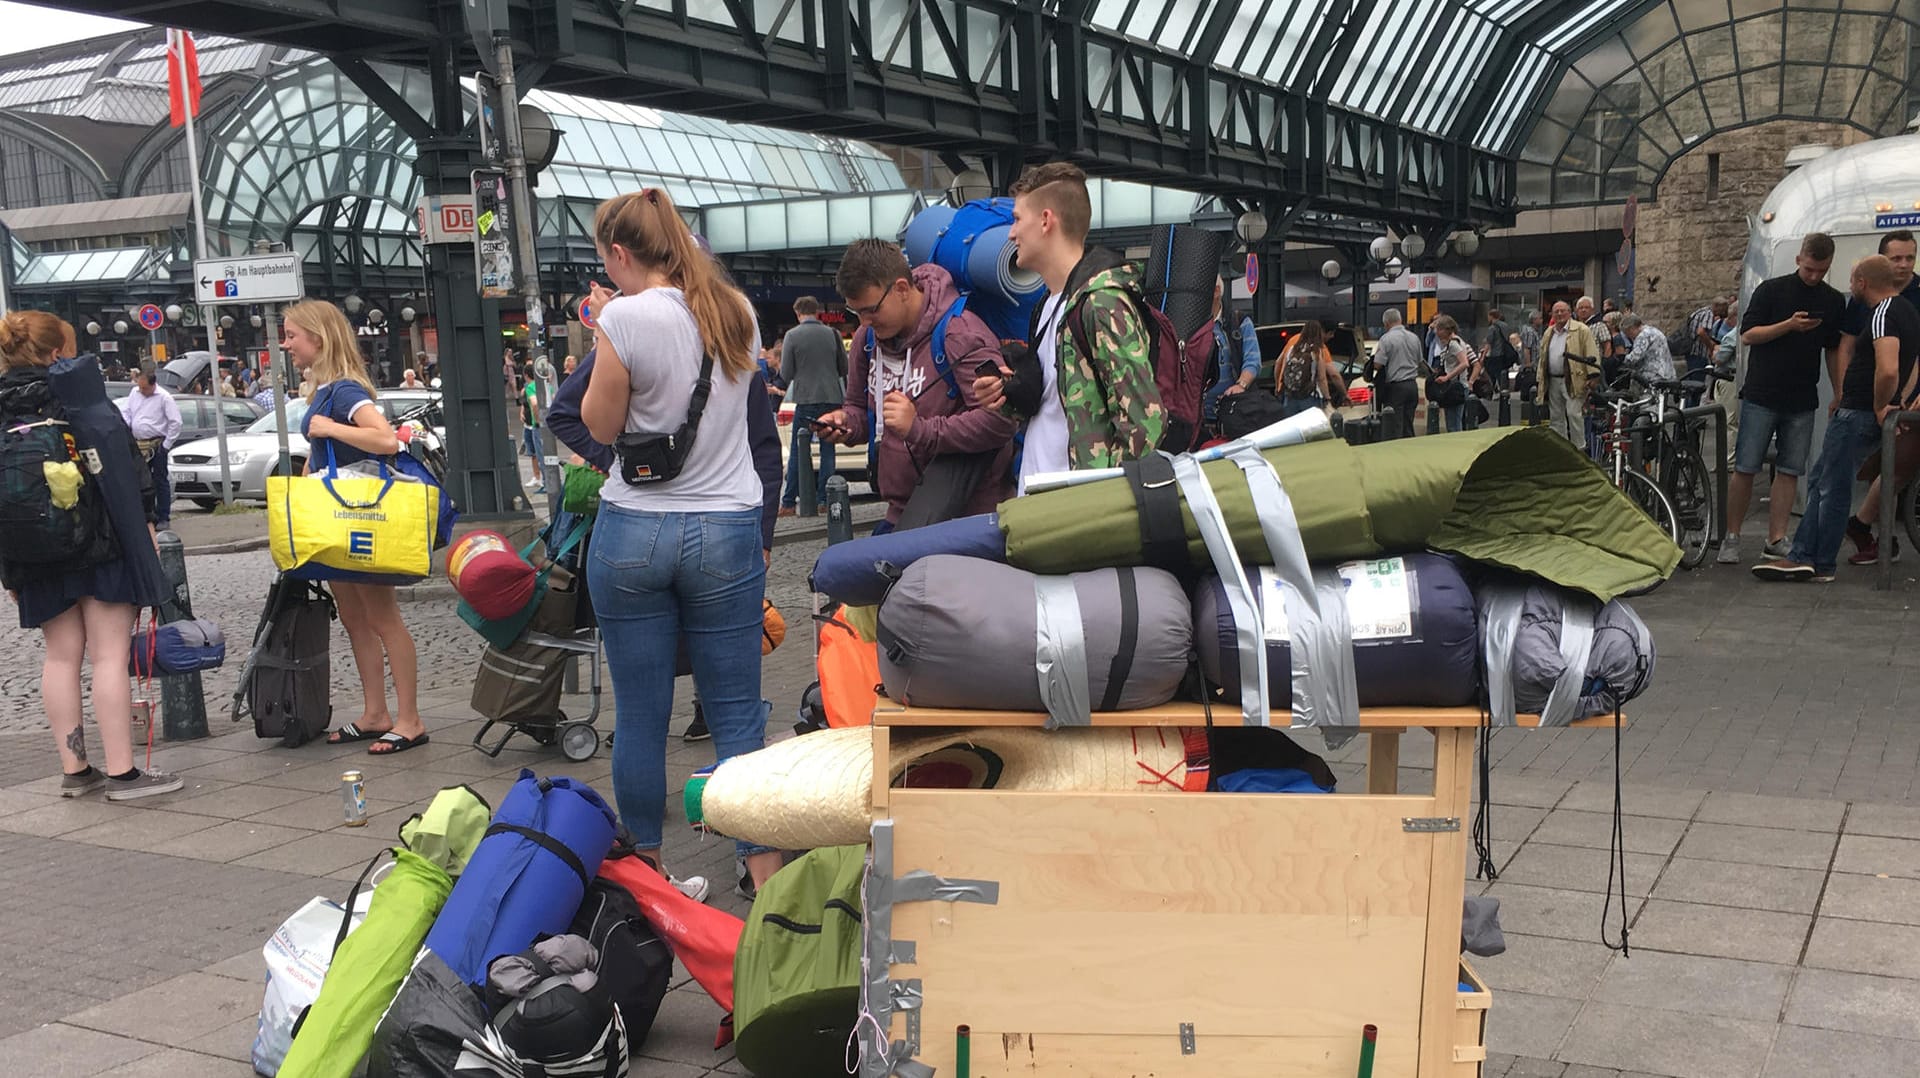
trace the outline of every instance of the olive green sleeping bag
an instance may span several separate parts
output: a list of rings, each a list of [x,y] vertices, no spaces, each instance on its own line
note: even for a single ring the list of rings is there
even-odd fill
[[[859,1006],[862,945],[862,884],[865,875],[867,847],[857,845],[817,848],[781,869],[758,891],[736,954],[734,976],[735,1055],[756,1078],[809,1078],[846,1073],[845,1061]]]
[[[1334,562],[1430,548],[1530,574],[1607,600],[1648,589],[1672,575],[1681,551],[1583,452],[1546,427],[1493,428],[1360,445],[1324,440],[1265,452],[1293,505],[1307,556],[1316,562]],[[998,507],[1010,564],[1038,574],[1064,574],[1102,567],[1142,564],[1141,540],[1133,494],[1126,479],[1110,479],[1014,499]],[[1236,462],[1225,460],[1203,465],[1243,562],[1271,564],[1244,476]],[[1180,507],[1192,565],[1201,570],[1213,566],[1185,500]]]

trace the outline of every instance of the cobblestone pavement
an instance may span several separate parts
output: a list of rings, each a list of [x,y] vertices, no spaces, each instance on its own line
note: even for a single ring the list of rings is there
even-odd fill
[[[1502,898],[1508,954],[1476,963],[1496,994],[1489,1024],[1490,1078],[1738,1078],[1920,1073],[1920,729],[1911,724],[1919,681],[1899,662],[1914,644],[1914,580],[1879,594],[1855,571],[1828,587],[1760,587],[1741,572],[1715,568],[1678,578],[1635,604],[1654,629],[1661,660],[1653,688],[1632,706],[1622,748],[1632,958],[1618,957],[1599,941],[1613,785],[1613,737],[1605,731],[1505,732],[1493,739],[1496,881],[1468,884]],[[0,911],[0,970],[0,1076],[243,1076],[261,990],[260,943],[285,916],[314,894],[340,896],[358,870],[436,788],[464,781],[496,801],[523,766],[607,786],[606,754],[578,766],[518,738],[495,760],[467,746],[477,725],[465,705],[477,643],[442,598],[406,608],[422,649],[429,745],[387,761],[345,747],[272,748],[214,715],[215,738],[155,749],[155,765],[182,771],[192,785],[182,794],[127,806],[56,799],[53,756],[33,700],[38,635],[0,629],[0,646],[16,657],[0,687]],[[782,734],[811,671],[805,578],[821,540],[799,537],[818,523],[784,521],[769,592],[790,617],[791,641],[762,664],[772,735]],[[710,1048],[719,1010],[682,976],[632,1073],[649,1078],[742,1073],[728,1054]],[[250,632],[269,573],[264,553],[191,558],[197,609]],[[719,907],[745,912],[732,893],[732,847],[669,824],[667,857],[678,872],[710,875]],[[347,765],[366,771],[373,819],[364,831],[339,827],[337,777]],[[1407,737],[1402,787],[1430,788],[1431,740]],[[336,637],[336,706],[347,710],[359,696],[343,643]],[[669,776],[711,760],[711,747],[672,741]],[[1363,743],[1328,755],[1342,776],[1358,774]],[[224,700],[236,670],[209,678],[208,696]],[[689,695],[683,682],[675,731],[685,723]]]

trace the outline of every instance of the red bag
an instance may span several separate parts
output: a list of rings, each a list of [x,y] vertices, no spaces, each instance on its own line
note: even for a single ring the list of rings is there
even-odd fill
[[[601,864],[599,875],[629,891],[647,920],[703,989],[729,1014],[729,1024],[734,1000],[733,973],[736,952],[745,926],[742,919],[684,896],[643,857],[631,856],[611,856]],[[723,1023],[722,1036],[727,1037],[728,1024]]]
[[[470,533],[453,545],[447,556],[447,575],[457,594],[486,621],[506,620],[524,609],[534,598],[537,570],[500,532],[482,530]]]

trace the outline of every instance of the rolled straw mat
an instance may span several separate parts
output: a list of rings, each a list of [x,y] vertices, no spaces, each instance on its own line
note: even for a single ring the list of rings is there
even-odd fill
[[[1207,786],[1205,730],[1161,727],[1095,727],[1049,730],[997,727],[894,735],[890,786],[932,788],[989,788],[1020,791],[1201,791]],[[866,843],[869,837],[873,773],[872,730],[861,726],[808,733],[726,761],[704,780],[689,782],[686,794],[688,819],[741,841],[787,849]]]

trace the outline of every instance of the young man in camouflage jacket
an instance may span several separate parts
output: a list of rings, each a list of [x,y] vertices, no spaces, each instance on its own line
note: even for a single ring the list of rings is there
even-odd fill
[[[1070,164],[1059,162],[1030,168],[1013,187],[1015,221],[1010,234],[1019,267],[1041,274],[1050,294],[1039,310],[1030,342],[1044,385],[1037,394],[1037,407],[1023,407],[1020,392],[1006,396],[1007,379],[983,377],[976,388],[982,403],[1028,419],[1020,478],[1054,470],[1106,468],[1146,455],[1158,445],[1165,427],[1165,414],[1156,385],[1148,329],[1127,293],[1137,288],[1137,270],[1110,249],[1085,247],[1092,214],[1084,172]]]

